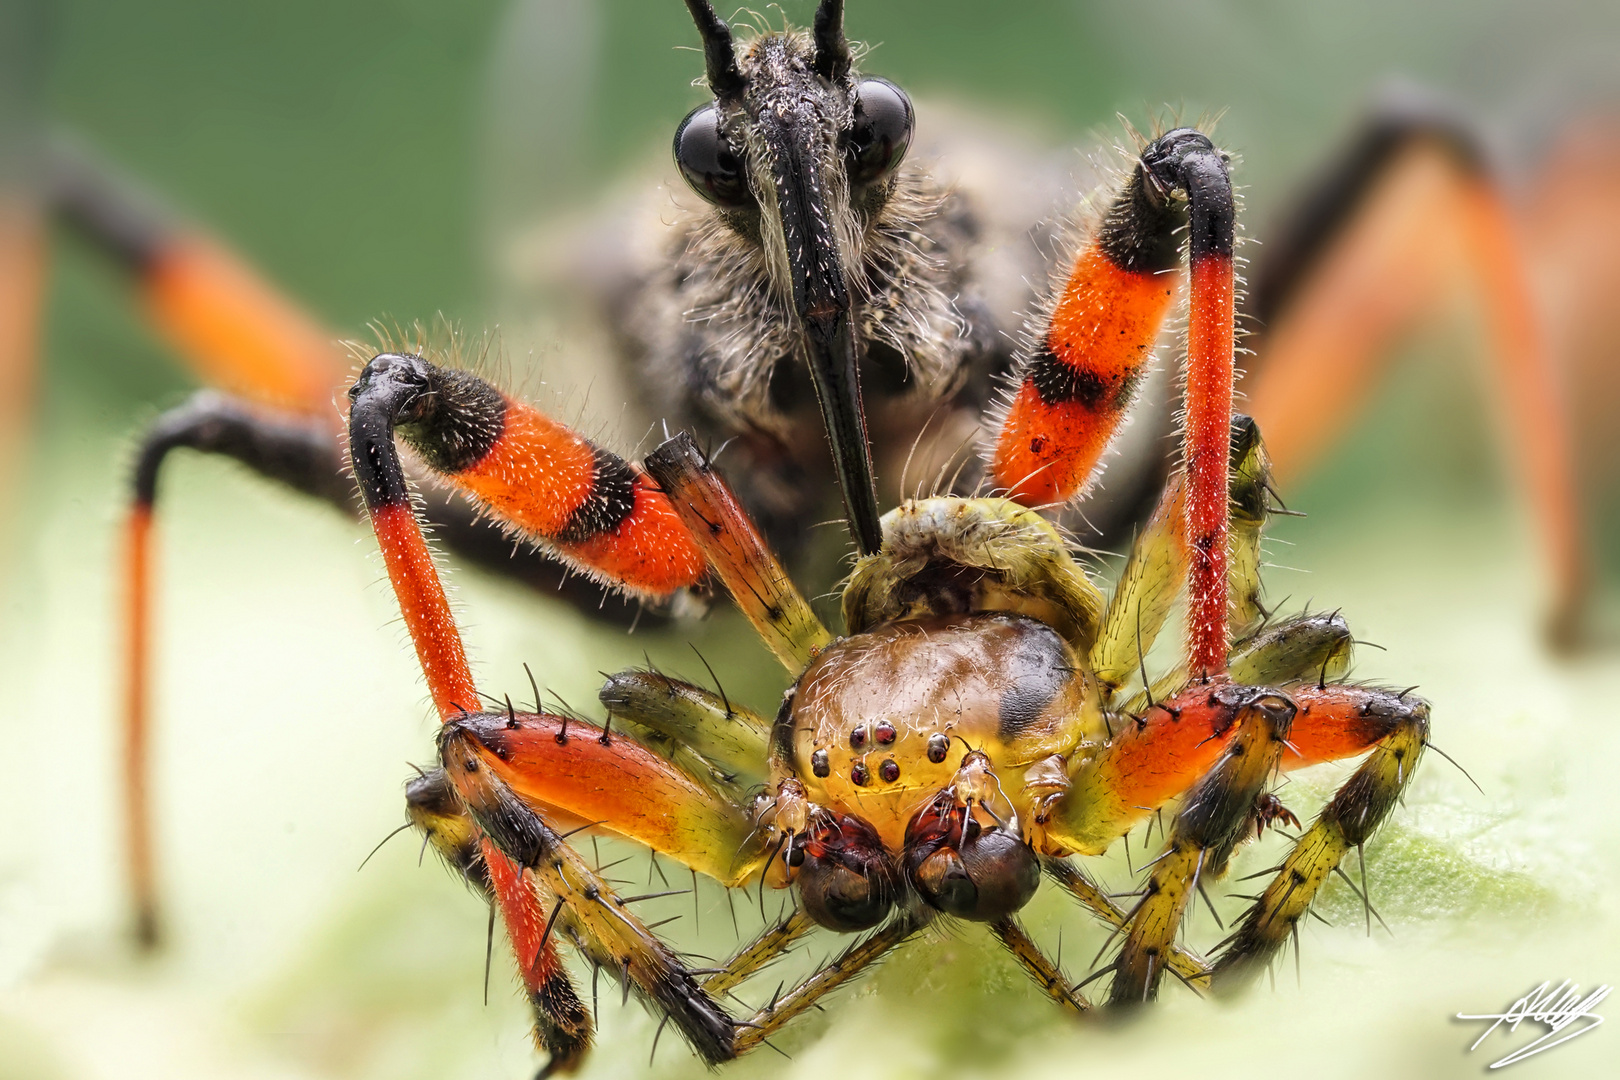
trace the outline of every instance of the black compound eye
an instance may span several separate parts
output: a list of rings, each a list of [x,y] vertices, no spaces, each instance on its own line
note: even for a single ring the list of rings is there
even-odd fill
[[[742,161],[723,140],[719,128],[719,111],[714,103],[697,107],[683,120],[676,133],[673,147],[675,160],[683,175],[694,191],[708,201],[723,208],[738,208],[752,203],[752,196],[748,188]]]
[[[861,81],[856,90],[853,123],[849,139],[849,172],[851,183],[857,186],[867,185],[889,177],[903,160],[913,134],[914,114],[909,97],[897,86],[885,80],[872,78]]]

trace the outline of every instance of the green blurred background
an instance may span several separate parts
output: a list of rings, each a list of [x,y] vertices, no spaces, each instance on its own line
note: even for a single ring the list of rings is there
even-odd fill
[[[114,535],[132,434],[191,388],[109,267],[63,236],[54,244],[36,427],[3,596],[10,830],[0,845],[0,1077],[518,1077],[533,1068],[523,1016],[498,950],[489,1007],[482,1005],[483,909],[402,839],[355,875],[354,866],[398,820],[405,761],[429,758],[432,721],[367,536],[360,528],[216,462],[184,460],[166,474],[160,595],[159,847],[173,947],[156,961],[137,961],[124,941],[114,801]],[[743,1062],[732,1073],[1042,1075],[1086,1069],[1294,1069],[1310,1075],[1476,1075],[1489,1062],[1451,1013],[1496,1011],[1540,979],[1620,980],[1614,785],[1613,651],[1555,664],[1536,638],[1543,589],[1527,524],[1502,476],[1471,322],[1454,312],[1401,347],[1410,360],[1380,393],[1380,406],[1291,503],[1313,516],[1279,526],[1271,594],[1343,607],[1360,633],[1390,652],[1363,651],[1362,675],[1421,687],[1436,704],[1435,737],[1486,789],[1483,795],[1434,757],[1372,856],[1375,895],[1395,934],[1364,937],[1350,894],[1332,891],[1306,937],[1303,967],[1230,1007],[1171,992],[1165,1008],[1124,1031],[1072,1031],[977,933],[915,947],[782,1043],[795,1056]],[[699,97],[689,20],[675,0],[572,4],[61,2],[43,12],[44,105],[169,203],[219,232],[334,328],[359,336],[368,320],[447,317],[481,327],[499,310],[492,254],[515,221],[564,206],[662,154],[677,120]],[[1612,4],[970,3],[853,2],[850,34],[878,45],[866,68],[1053,142],[1088,147],[1164,112],[1225,112],[1219,136],[1240,155],[1252,234],[1388,75],[1410,76],[1474,107],[1513,164],[1533,161],[1538,134],[1611,89],[1620,25]],[[697,666],[682,640],[598,629],[569,609],[455,572],[470,645],[490,686],[522,688],[522,661],[569,701],[589,702],[601,670],[654,658],[687,675]],[[732,620],[720,616],[697,632],[723,678],[762,705],[780,684]],[[594,1076],[643,1072],[655,1024],[605,993]],[[1065,924],[1067,966],[1079,972],[1102,936],[1045,894],[1029,920],[1049,946]],[[1545,1075],[1589,1075],[1616,1050],[1606,1030],[1520,1066]],[[717,954],[736,941],[723,896],[705,886],[696,929],[675,923],[677,939]],[[659,1071],[702,1072],[672,1036],[658,1050]],[[1332,774],[1298,781],[1289,802],[1314,810]],[[573,19],[578,36],[547,40],[532,31]],[[1222,936],[1203,914],[1191,930],[1205,944]],[[1101,871],[1122,888],[1129,873],[1116,855]],[[785,14],[802,25],[814,5],[793,2]],[[1276,861],[1271,840],[1244,867]]]

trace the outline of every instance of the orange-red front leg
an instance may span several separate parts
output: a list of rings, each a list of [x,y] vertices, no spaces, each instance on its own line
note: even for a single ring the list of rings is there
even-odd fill
[[[352,465],[434,702],[444,722],[439,740],[445,775],[477,830],[482,856],[532,1000],[543,1009],[542,982],[560,977],[551,932],[559,923],[593,961],[610,969],[668,1016],[705,1059],[715,1063],[734,1055],[732,1022],[604,881],[569,848],[542,815],[552,810],[667,850],[726,880],[752,872],[745,853],[751,832],[744,810],[623,735],[557,716],[473,713],[478,693],[434,563],[415,517],[394,440],[395,427],[413,427],[417,449],[437,470],[449,474],[471,473],[512,493],[511,516],[543,510],[534,500],[516,498],[519,475],[512,465],[525,445],[506,446],[508,404],[478,379],[434,367],[417,358],[383,355],[370,362],[351,392],[350,447]],[[547,436],[559,462],[581,445],[599,461],[603,455],[559,426],[530,428]],[[588,503],[598,486],[590,482],[575,498],[570,518],[600,525]],[[527,481],[540,489],[550,482],[530,446]],[[541,1040],[574,1022],[567,1016],[541,1018]],[[619,514],[617,525],[641,522],[633,502]],[[644,487],[661,504],[662,519],[675,521],[666,499]]]
[[[130,274],[151,320],[205,384],[227,388],[247,401],[277,408],[261,418],[273,441],[291,427],[321,464],[294,485],[346,505],[348,492],[337,476],[339,419],[332,400],[350,365],[332,334],[278,292],[249,265],[195,227],[179,225],[153,209],[131,185],[75,141],[58,135],[47,146],[44,195],[49,210]],[[275,466],[279,451],[243,453],[243,404],[215,396],[163,417],[142,444],[134,504],[125,523],[126,643],[124,789],[126,838],[137,942],[152,948],[160,936],[148,789],[151,541],[158,464],[168,450],[180,445],[229,453],[279,479],[291,479]],[[29,331],[15,302],[32,303],[24,265],[16,266],[7,206],[0,206],[0,369],[0,413],[26,405],[28,366],[14,364],[10,344]],[[0,442],[22,425],[9,424]],[[184,432],[176,421],[194,421]]]
[[[387,401],[360,394],[351,413],[350,445],[353,465],[404,619],[441,720],[447,722],[476,708],[480,699],[432,557],[414,514],[392,436],[394,417]],[[539,993],[541,983],[556,979],[562,971],[555,943],[546,932],[549,917],[518,867],[512,866],[501,852],[482,841],[490,882],[531,1001],[542,1007],[549,999]],[[537,1036],[544,1044],[554,1023],[548,1018],[537,1025]],[[570,1027],[574,1020],[564,1017],[559,1024]]]

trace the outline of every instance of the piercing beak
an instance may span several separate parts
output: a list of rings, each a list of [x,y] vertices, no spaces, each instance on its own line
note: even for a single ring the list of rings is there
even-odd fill
[[[821,166],[808,141],[792,130],[792,122],[772,117],[761,126],[772,151],[771,173],[790,270],[793,299],[803,335],[806,356],[827,432],[851,530],[861,555],[876,554],[882,540],[858,369],[859,357],[854,306],[827,199]]]

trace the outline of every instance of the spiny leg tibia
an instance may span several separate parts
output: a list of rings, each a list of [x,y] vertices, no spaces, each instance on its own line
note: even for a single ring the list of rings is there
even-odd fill
[[[1064,860],[1045,858],[1042,867],[1052,879],[1078,899],[1082,905],[1118,931],[1126,926],[1131,914],[1119,906],[1080,868]],[[1172,944],[1164,958],[1171,971],[1189,985],[1198,988],[1208,986],[1209,964],[1202,956],[1178,944]]]
[[[1220,990],[1242,985],[1266,967],[1305,914],[1320,888],[1351,848],[1360,849],[1387,816],[1407,786],[1428,738],[1429,705],[1410,695],[1361,688],[1308,686],[1289,690],[1299,709],[1283,768],[1292,768],[1348,756],[1373,745],[1373,752],[1337,792],[1283,862],[1277,874],[1214,959],[1214,985]]]

